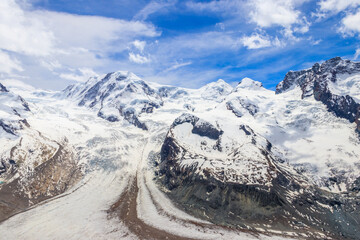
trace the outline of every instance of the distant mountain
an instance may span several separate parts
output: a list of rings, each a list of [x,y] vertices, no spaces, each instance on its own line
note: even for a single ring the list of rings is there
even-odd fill
[[[129,72],[120,72],[110,73],[104,76],[91,78],[86,82],[87,83],[69,86],[64,92],[66,96],[77,100],[79,106],[85,106],[94,109],[96,109],[98,116],[111,121],[117,121],[121,118],[138,127],[146,130],[147,126],[143,123],[139,121],[138,116],[143,113],[151,113],[155,108],[159,108],[163,103],[161,96],[152,88],[146,83],[134,74]]]

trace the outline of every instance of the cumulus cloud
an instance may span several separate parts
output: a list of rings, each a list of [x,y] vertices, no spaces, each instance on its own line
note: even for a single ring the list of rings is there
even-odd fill
[[[143,52],[146,45],[146,42],[144,41],[136,40],[132,42],[132,45],[140,51]]]
[[[200,12],[209,11],[217,13],[223,13],[224,16],[228,18],[228,22],[234,27],[234,22],[248,21],[248,22],[253,23],[259,28],[263,30],[268,28],[275,27],[281,28],[280,33],[282,33],[282,37],[286,38],[291,41],[299,39],[293,35],[296,33],[303,34],[308,32],[311,24],[303,13],[298,9],[302,4],[309,0],[245,0],[241,1],[221,0],[214,0],[207,2],[187,2],[186,6],[194,11]],[[255,43],[248,46],[255,47],[269,46],[274,45],[267,42],[265,38],[258,39],[258,36],[252,36],[249,41],[258,40],[262,43],[260,44]]]
[[[241,44],[245,47],[249,49],[257,49],[264,48],[272,46],[280,46],[281,44],[277,37],[273,40],[271,40],[269,36],[265,35],[261,35],[257,33],[256,33],[249,36],[245,36],[240,39]]]
[[[71,79],[77,81],[81,81],[84,74],[84,68],[93,68],[102,69],[110,64],[116,65],[115,60],[111,59],[111,55],[127,51],[129,44],[140,38],[152,38],[160,35],[153,25],[142,21],[130,21],[97,16],[90,16],[70,14],[66,13],[32,9],[30,5],[24,4],[20,6],[16,0],[0,0],[0,7],[1,12],[0,21],[0,56],[2,60],[8,62],[0,67],[0,72],[5,73],[23,70],[23,74],[31,76],[32,73],[37,77],[42,75],[49,77],[49,73],[54,78],[59,75],[65,79]],[[141,41],[137,41],[135,47],[141,48],[145,46]],[[78,73],[71,73],[71,69],[75,69]],[[144,58],[138,58],[144,61]]]
[[[356,6],[360,5],[360,0],[321,0],[318,4],[320,7],[320,11],[325,12],[339,13],[340,12],[345,10],[350,7],[358,7]]]
[[[38,18],[33,18],[31,14],[22,10],[14,0],[2,0],[0,3],[1,14],[0,21],[0,48],[6,50],[25,54],[29,54],[38,56],[49,55],[53,49],[54,41],[55,40],[52,32],[48,30],[41,20]]]
[[[342,20],[342,26],[340,29],[341,32],[346,35],[353,35],[359,33],[360,33],[360,11],[359,9],[356,13],[352,14],[349,13],[349,14],[345,16]]]
[[[139,54],[137,54],[130,52],[129,55],[129,59],[130,61],[135,63],[142,64],[150,62],[150,59],[145,56],[143,56]]]
[[[296,1],[290,0],[270,0],[266,1],[258,0],[248,1],[251,9],[250,14],[251,21],[255,23],[261,27],[269,27],[273,25],[278,25],[284,27],[290,27],[291,25],[299,22],[299,18],[301,14],[298,10],[295,9],[295,5]]]

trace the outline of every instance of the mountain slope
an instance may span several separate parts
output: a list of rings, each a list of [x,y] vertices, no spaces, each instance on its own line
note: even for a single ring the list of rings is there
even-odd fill
[[[74,158],[74,152],[65,141],[58,142],[49,138],[44,134],[32,128],[30,119],[34,119],[34,112],[30,111],[29,104],[20,96],[10,91],[4,86],[0,84],[0,174],[0,221],[1,221],[38,203],[62,193],[78,181],[81,174]]]
[[[302,98],[312,96],[318,101],[320,101],[327,106],[328,110],[336,114],[336,116],[347,119],[351,122],[356,122],[358,131],[360,131],[360,124],[359,120],[360,114],[360,86],[358,82],[360,75],[360,63],[353,62],[336,57],[321,64],[316,63],[311,69],[294,72],[290,72],[285,76],[284,80],[277,85],[276,90],[277,94],[281,93],[297,86],[301,87],[302,93]]]
[[[21,97],[15,94],[8,90],[5,86],[0,83],[0,133],[5,132],[9,134],[16,135],[16,130],[22,128],[22,124],[27,124],[25,117],[30,110],[28,103]]]

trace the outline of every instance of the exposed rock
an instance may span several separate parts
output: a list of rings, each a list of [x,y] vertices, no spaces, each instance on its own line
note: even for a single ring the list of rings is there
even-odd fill
[[[253,116],[259,111],[259,110],[258,106],[244,99],[240,98],[237,98],[226,102],[226,106],[228,110],[230,110],[238,117],[242,117],[246,112]]]
[[[8,91],[5,86],[0,83],[0,92],[8,92]]]
[[[360,124],[359,120],[360,112],[360,104],[355,101],[350,95],[342,96],[332,93],[329,86],[330,83],[335,83],[339,81],[337,76],[340,74],[353,74],[360,73],[360,63],[352,62],[348,60],[343,60],[339,57],[337,57],[320,64],[316,63],[311,69],[296,71],[295,72],[291,71],[287,73],[283,81],[278,84],[276,88],[276,93],[278,94],[298,86],[302,89],[302,98],[313,96],[318,101],[320,101],[326,105],[329,111],[334,113],[336,116],[347,119],[351,122],[356,122],[358,131],[360,131]]]
[[[189,131],[193,134],[199,133],[194,130],[198,122],[206,122],[193,115],[185,114],[175,120],[171,126],[162,146],[158,171],[158,180],[165,189],[165,193],[184,210],[197,217],[222,225],[247,229],[255,229],[259,227],[282,231],[291,229],[296,232],[309,234],[314,238],[322,239],[324,234],[331,239],[354,238],[360,231],[357,221],[360,219],[359,208],[355,200],[344,200],[338,195],[325,193],[309,183],[307,179],[297,173],[290,167],[279,161],[272,151],[272,144],[268,141],[254,132],[249,126],[243,125],[239,126],[239,138],[243,141],[232,145],[232,148],[220,141],[213,144],[220,144],[221,151],[216,148],[208,152],[204,145],[208,147],[209,143],[206,138],[213,135],[212,140],[220,140],[228,134],[208,123],[202,124],[208,129],[216,129],[217,135],[210,134],[198,134],[204,137],[204,143],[198,148],[193,145],[187,132],[182,131]],[[190,123],[193,129],[189,130],[181,125]],[[346,224],[338,220],[339,215]],[[216,151],[225,154],[220,156]],[[247,171],[242,172],[243,167]]]
[[[73,186],[81,178],[82,174],[74,158],[73,152],[66,146],[59,145],[59,147],[53,155],[44,148],[43,156],[37,160],[42,161],[30,172],[26,175],[21,175],[11,181],[12,176],[18,176],[19,175],[17,168],[21,167],[21,163],[24,159],[15,159],[20,163],[16,164],[14,159],[9,160],[10,167],[6,168],[8,172],[6,178],[8,182],[5,183],[0,186],[0,222],[19,212],[21,212],[38,203],[58,195],[64,192]]]

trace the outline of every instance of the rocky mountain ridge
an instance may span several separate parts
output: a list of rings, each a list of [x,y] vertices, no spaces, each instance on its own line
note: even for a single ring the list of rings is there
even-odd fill
[[[344,118],[352,122],[356,122],[357,126],[357,131],[360,131],[360,124],[359,120],[360,114],[360,104],[358,100],[356,102],[358,95],[356,94],[355,98],[347,94],[343,95],[339,95],[334,92],[332,86],[341,80],[339,79],[341,75],[345,75],[360,74],[360,63],[351,62],[350,60],[344,60],[338,57],[328,60],[321,64],[315,63],[311,69],[292,72],[287,73],[283,81],[278,84],[276,88],[276,93],[279,94],[288,90],[296,86],[300,87],[302,91],[302,98],[313,96],[316,100],[321,102],[326,105],[329,111],[333,112],[336,116]]]

